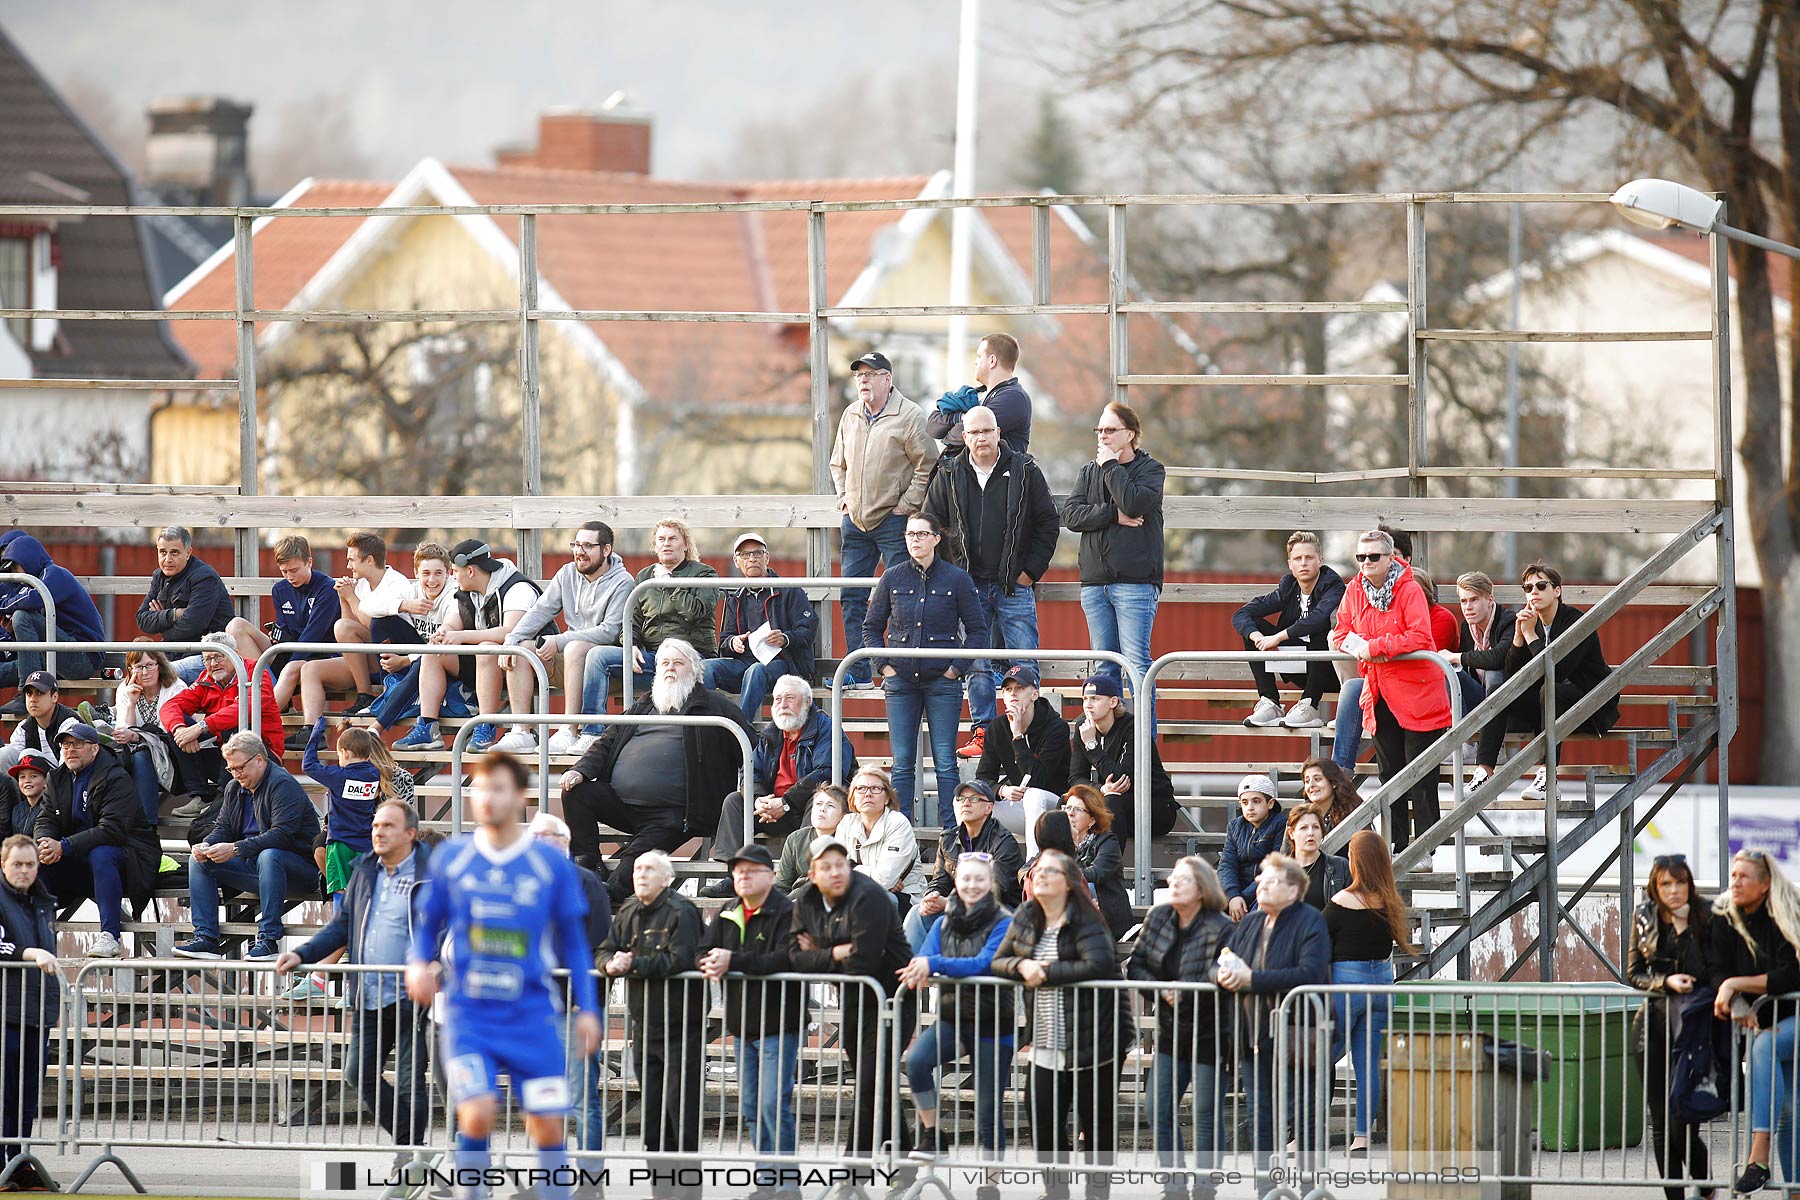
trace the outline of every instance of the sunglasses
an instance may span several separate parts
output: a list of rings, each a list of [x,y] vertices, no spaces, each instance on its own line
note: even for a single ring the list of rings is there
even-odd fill
[[[1528,594],[1535,592],[1550,590],[1554,585],[1551,581],[1540,579],[1540,580],[1524,583],[1521,589]]]
[[[1360,563],[1372,563],[1391,556],[1387,553],[1383,552],[1376,552],[1374,553],[1357,553],[1353,556],[1355,560]]]
[[[1658,856],[1653,859],[1653,869],[1663,869],[1686,866],[1687,860],[1685,854],[1675,854]]]
[[[965,851],[958,856],[958,861],[971,861],[993,863],[994,857],[990,852],[972,851]]]

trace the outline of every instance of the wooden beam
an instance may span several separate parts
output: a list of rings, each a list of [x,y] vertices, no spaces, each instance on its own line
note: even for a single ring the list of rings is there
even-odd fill
[[[1121,311],[1129,313],[1159,313],[1176,314],[1199,313],[1222,314],[1288,313],[1314,314],[1406,312],[1407,308],[1405,301],[1134,301],[1120,306]]]
[[[1405,387],[1409,382],[1408,376],[1400,374],[1218,374],[1127,374],[1118,376],[1118,383],[1123,386],[1262,386],[1285,387],[1335,386],[1386,386]]]
[[[1420,339],[1451,342],[1594,343],[1708,341],[1712,338],[1711,330],[1625,331],[1470,330],[1441,329],[1423,329],[1416,334]]]
[[[204,391],[235,392],[238,386],[236,379],[83,379],[24,378],[20,379],[0,379],[0,390],[120,390],[143,391]]]
[[[1231,496],[1227,497],[1165,497],[1165,526],[1170,529],[1275,529],[1368,530],[1384,522],[1405,527],[1409,532],[1466,531],[1681,533],[1714,510],[1712,501],[1420,497],[1416,498]]]
[[[821,315],[826,318],[991,316],[1105,315],[1110,311],[1107,304],[1027,304],[998,304],[958,306],[946,305],[827,307],[821,310]]]

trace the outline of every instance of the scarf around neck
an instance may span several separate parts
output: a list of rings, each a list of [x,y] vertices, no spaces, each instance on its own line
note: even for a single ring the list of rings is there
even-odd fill
[[[1393,601],[1396,586],[1406,568],[1397,558],[1390,566],[1386,581],[1379,589],[1372,587],[1367,577],[1359,574],[1365,595],[1371,605],[1379,611],[1384,612],[1389,610]]]

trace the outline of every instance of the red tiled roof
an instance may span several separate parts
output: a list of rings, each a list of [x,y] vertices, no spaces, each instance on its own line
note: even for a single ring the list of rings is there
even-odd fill
[[[1677,231],[1638,234],[1644,241],[1663,249],[1671,251],[1702,266],[1711,267],[1710,244],[1709,239],[1694,234]],[[1766,255],[1769,265],[1772,290],[1777,298],[1786,299],[1789,294],[1791,260],[1784,256],[1770,253]],[[1736,270],[1734,266],[1731,273],[1736,277]]]

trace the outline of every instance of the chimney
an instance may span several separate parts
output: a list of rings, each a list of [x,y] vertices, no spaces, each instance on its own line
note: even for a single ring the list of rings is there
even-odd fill
[[[540,115],[536,148],[502,147],[495,152],[498,165],[505,167],[517,166],[590,172],[614,172],[641,175],[650,175],[652,120],[650,114],[627,109],[618,103],[622,97],[617,94],[599,110],[555,109]]]
[[[251,204],[251,183],[248,165],[247,125],[254,106],[219,97],[196,96],[161,99],[148,106],[150,131],[146,146],[146,181],[167,199],[186,199],[198,204],[236,206]]]

